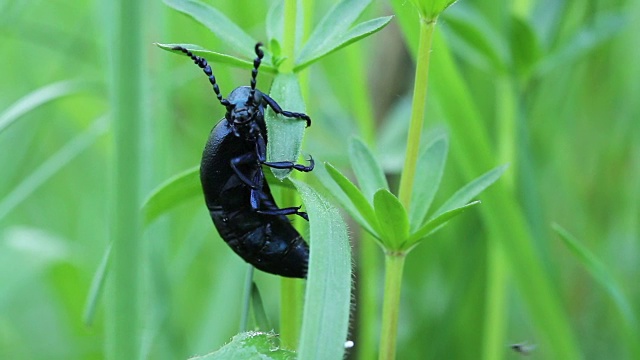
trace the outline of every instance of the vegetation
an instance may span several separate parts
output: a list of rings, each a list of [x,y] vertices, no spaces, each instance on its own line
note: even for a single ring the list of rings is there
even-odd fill
[[[640,358],[639,288],[636,277],[640,256],[640,124],[638,42],[640,7],[636,2],[489,2],[463,0],[447,8],[449,1],[389,1],[346,0],[334,3],[285,0],[280,2],[168,0],[164,2],[78,2],[71,4],[10,2],[1,7],[3,79],[0,89],[0,274],[0,358],[26,359],[179,358],[231,358],[232,354],[270,353],[271,358],[339,358],[344,351],[353,359],[517,358],[517,349],[538,358]],[[269,115],[269,157],[287,159],[311,153],[319,165],[315,171],[280,183],[285,173],[268,174],[281,205],[305,205],[311,225],[298,224],[310,240],[312,252],[309,280],[289,280],[250,270],[216,234],[199,192],[196,166],[210,129],[224,114],[203,74],[185,57],[169,53],[170,44],[184,44],[209,60],[224,95],[248,82],[255,42],[264,41],[267,53],[257,84],[285,108],[309,113],[313,126],[282,124]],[[356,346],[345,351],[346,339]]]

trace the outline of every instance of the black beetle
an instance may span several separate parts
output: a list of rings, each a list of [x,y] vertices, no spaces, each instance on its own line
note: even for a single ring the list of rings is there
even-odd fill
[[[266,106],[270,106],[276,113],[286,117],[305,120],[309,127],[311,122],[309,115],[284,110],[271,98],[256,88],[256,79],[264,52],[259,48],[263,45],[259,42],[255,47],[256,56],[250,86],[244,86],[234,89],[225,100],[221,94],[211,69],[206,60],[179,46],[172,48],[188,55],[206,74],[220,103],[226,108],[226,115],[212,130],[204,150],[200,168],[200,177],[206,203],[213,221],[221,237],[240,257],[260,270],[280,276],[302,278],[306,277],[309,254],[309,247],[299,233],[294,229],[286,215],[297,215],[308,220],[307,214],[299,211],[300,207],[278,208],[274,200],[263,172],[262,165],[279,169],[292,169],[307,172],[314,168],[314,162],[311,157],[309,167],[289,161],[266,162],[267,131],[264,116]]]

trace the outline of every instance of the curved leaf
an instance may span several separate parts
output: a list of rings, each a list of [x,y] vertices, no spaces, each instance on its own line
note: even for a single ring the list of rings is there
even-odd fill
[[[203,57],[210,63],[215,63],[228,65],[240,68],[249,69],[249,70],[253,69],[253,60],[248,60],[225,54],[220,53],[205,49],[199,45],[189,44],[169,44],[155,43],[155,45],[170,52],[185,56],[185,55],[182,51],[173,49],[174,47],[179,46],[186,48],[196,55]],[[259,70],[262,72],[276,73],[276,69],[268,63],[262,63]]]
[[[499,178],[509,165],[503,165],[493,169],[470,182],[459,190],[446,201],[434,214],[430,219],[433,219],[446,212],[460,207],[466,204],[492,184]]]
[[[258,332],[251,331],[238,334],[233,337],[231,341],[215,352],[206,355],[191,357],[190,360],[224,360],[247,359],[276,360],[296,360],[295,352],[280,348],[278,335],[274,333]]]
[[[352,137],[349,141],[349,158],[353,169],[363,194],[367,197],[369,202],[373,201],[374,194],[380,189],[390,190],[386,178],[380,165],[370,150],[363,141],[358,138]]]
[[[480,204],[480,201],[474,201],[464,206],[447,211],[439,215],[433,219],[429,221],[409,237],[408,243],[412,245],[422,240],[433,233],[441,228],[445,224],[450,220],[465,211],[469,208],[478,204]]]
[[[296,162],[299,156],[306,122],[303,120],[285,117],[281,115],[277,115],[270,107],[265,116],[267,124],[268,141],[267,146],[267,159],[270,161],[291,161]],[[300,87],[297,78],[292,74],[277,74],[273,82],[269,96],[278,103],[283,110],[304,113],[305,109],[305,105],[300,91]],[[287,169],[271,169],[278,179],[283,179],[292,171]]]
[[[76,81],[68,80],[44,86],[26,95],[17,101],[10,107],[0,114],[0,134],[16,121],[23,115],[45,103],[70,94],[77,92],[82,88],[82,84]]]
[[[296,64],[294,68],[294,72],[300,71],[311,64],[332,53],[357,41],[375,33],[382,29],[390,22],[393,17],[391,16],[386,16],[363,22],[348,31],[342,36],[333,41],[329,44],[322,48],[310,49],[300,55],[296,60]]]
[[[355,208],[345,207],[346,211],[351,209],[350,213],[356,221],[362,218],[363,222],[359,224],[377,238],[380,236],[378,233],[379,228],[375,212],[373,208],[366,198],[353,183],[330,164],[326,163],[326,169],[330,176],[338,185],[354,206]]]
[[[309,216],[310,232],[310,255],[305,297],[305,301],[298,353],[300,359],[342,359],[344,355],[344,346],[347,336],[350,310],[352,274],[351,249],[348,237],[346,225],[340,216],[337,209],[305,183],[293,180],[304,203]]]
[[[406,211],[400,202],[398,198],[386,189],[381,189],[374,194],[374,206],[377,219],[379,224],[382,241],[386,250],[396,251],[405,249],[404,245],[409,236],[409,221]]]
[[[245,55],[248,59],[255,56],[253,50],[257,41],[249,35],[240,27],[219,11],[211,6],[202,2],[195,0],[164,0],[165,4],[192,17],[209,29],[221,40],[228,46],[238,53]],[[266,63],[270,63],[270,59],[265,59]]]
[[[417,160],[416,175],[414,182],[412,197],[409,214],[411,227],[414,230],[422,225],[426,215],[440,184],[446,162],[448,147],[448,140],[446,136],[440,136],[433,141],[422,151]]]
[[[197,196],[201,196],[202,192],[199,176],[199,166],[195,166],[175,175],[165,181],[154,189],[144,201],[141,208],[146,226],[149,225],[161,215],[190,200]],[[265,177],[270,186],[277,186],[292,189],[294,188],[290,182],[277,180],[271,172],[265,172]]]

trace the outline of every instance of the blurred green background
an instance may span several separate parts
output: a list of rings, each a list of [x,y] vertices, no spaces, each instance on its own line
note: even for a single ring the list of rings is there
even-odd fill
[[[588,359],[633,358],[640,297],[638,281],[640,212],[640,1],[491,1],[462,0],[447,11],[437,26],[445,41],[434,43],[432,58],[448,44],[472,99],[474,115],[481,120],[497,154],[503,146],[513,147],[510,170],[502,181],[510,182],[517,205],[525,216],[537,257],[567,319],[577,348]],[[106,1],[7,1],[0,3],[1,72],[0,101],[0,359],[103,359],[106,327],[104,304],[99,304],[92,326],[84,325],[83,318],[91,281],[109,244],[111,195],[108,189],[113,177],[113,139],[109,124],[113,18]],[[190,200],[145,229],[140,262],[143,272],[141,357],[176,359],[213,351],[237,333],[246,265],[218,238],[200,198]],[[313,65],[308,71],[309,87],[304,99],[314,124],[306,133],[303,152],[342,168],[347,165],[346,140],[359,132],[355,119],[367,108],[377,123],[373,142],[393,184],[402,166],[413,74],[410,40],[395,19],[386,29]],[[484,347],[487,292],[488,233],[479,211],[470,211],[413,251],[406,261],[398,342],[398,359],[479,358]],[[144,21],[138,24],[144,33],[143,70],[145,119],[139,145],[142,198],[170,176],[196,165],[211,127],[224,115],[205,78],[188,60],[158,49],[153,43],[191,43],[228,53],[207,29],[158,1],[145,1]],[[535,303],[518,276],[505,276],[503,358],[519,358],[508,346],[517,342],[536,345],[530,358],[549,358],[529,304]],[[452,144],[468,142],[458,127],[466,119],[447,120],[448,108],[467,107],[448,96],[446,77],[430,84],[425,139],[446,131]],[[209,2],[257,39],[266,39],[264,22],[270,1],[236,0]],[[463,147],[452,146],[437,205],[470,179],[462,168],[479,154],[455,152]],[[271,321],[278,320],[279,280],[259,272],[256,276]],[[223,94],[249,82],[248,71],[213,65]],[[603,265],[601,269],[575,255],[552,229],[553,222],[562,226]],[[373,2],[363,18],[394,14],[389,2]],[[311,23],[316,22],[331,4],[316,2]],[[353,248],[359,248],[360,231],[352,224]],[[268,89],[269,75],[262,73],[257,87]],[[354,85],[367,91],[365,100],[352,94]],[[480,196],[484,204],[492,202],[492,191]],[[440,70],[435,59],[430,70],[433,78]],[[630,304],[629,313],[618,310],[620,302]],[[351,333],[358,334],[358,323],[354,320]],[[382,277],[374,293],[381,295]],[[516,226],[505,219],[502,227]],[[493,167],[504,161],[497,155]]]

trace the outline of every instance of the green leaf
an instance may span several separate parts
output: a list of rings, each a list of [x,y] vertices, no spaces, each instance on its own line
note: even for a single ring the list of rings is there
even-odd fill
[[[278,335],[274,333],[256,332],[251,331],[238,334],[233,337],[231,341],[215,352],[206,355],[191,357],[190,360],[226,360],[249,359],[274,360],[296,360],[296,355],[292,351],[280,348]]]
[[[384,189],[389,190],[388,183],[380,165],[370,150],[361,139],[352,137],[349,141],[349,147],[348,149],[350,162],[362,192],[367,198],[369,202],[373,201],[374,194],[380,189]]]
[[[300,71],[311,64],[328,55],[357,41],[379,31],[389,23],[393,17],[391,16],[387,16],[374,19],[360,23],[345,33],[340,37],[333,39],[333,41],[322,48],[310,49],[305,52],[301,52],[296,61],[294,72]]]
[[[458,208],[466,204],[475,197],[496,181],[508,167],[508,165],[503,165],[493,169],[470,182],[459,190],[444,203],[434,214],[430,219],[433,219],[446,212],[453,209]]]
[[[352,273],[351,250],[346,225],[340,216],[337,209],[305,183],[293,180],[305,205],[309,217],[310,235],[310,255],[305,297],[304,311],[298,351],[300,359],[342,359],[344,355],[344,345],[347,337],[350,313]]]
[[[265,331],[267,331],[273,328],[270,323],[266,314],[260,292],[255,282],[252,282],[251,291],[251,302],[254,315],[255,323],[258,329]]]
[[[418,158],[416,168],[416,176],[414,181],[413,192],[409,213],[410,219],[411,229],[414,230],[421,226],[431,205],[434,197],[439,187],[444,170],[448,151],[448,138],[445,136],[440,136],[428,145],[421,153]]]
[[[425,21],[431,21],[435,19],[448,7],[457,0],[411,0],[424,22]]]
[[[154,189],[143,203],[142,208],[145,224],[150,224],[162,214],[195,197],[202,194],[201,185],[199,179],[199,166],[197,166],[186,170],[170,178]]]
[[[637,357],[640,353],[640,347],[636,341],[640,336],[640,331],[638,319],[634,310],[624,293],[623,288],[603,263],[571,234],[561,226],[555,223],[551,226],[560,236],[564,243],[571,251],[599,285],[603,288],[619,310],[625,327],[626,334],[631,341],[628,343],[633,344],[633,350]]]
[[[542,55],[542,50],[540,40],[531,23],[516,16],[512,16],[511,21],[511,36],[510,40],[513,65],[517,75],[526,78],[530,75],[531,71]]]
[[[627,13],[613,12],[598,14],[593,22],[589,22],[582,28],[571,38],[559,45],[539,62],[534,71],[536,76],[542,76],[554,69],[560,66],[566,66],[580,59],[590,52],[595,48],[609,40],[618,34],[630,24],[630,18]]]
[[[441,228],[443,226],[450,220],[465,211],[469,208],[478,204],[480,204],[480,201],[474,201],[464,206],[447,211],[441,214],[429,221],[411,235],[407,243],[411,246],[417,243]]]
[[[195,0],[164,0],[165,4],[173,8],[190,16],[212,31],[221,40],[232,49],[238,53],[250,58],[255,58],[254,47],[257,42],[240,27],[216,9],[205,3]],[[265,54],[264,62],[271,63],[270,58]]]
[[[155,188],[145,200],[141,208],[146,226],[150,224],[163,214],[192,199],[198,196],[202,196],[202,190],[199,175],[199,166],[195,166],[186,170],[171,177]],[[280,181],[270,172],[265,172],[265,177],[270,186],[277,186],[290,189],[294,189],[293,185],[287,181]]]
[[[405,245],[409,235],[409,221],[406,211],[396,196],[385,189],[381,189],[374,194],[374,207],[380,230],[381,239],[384,246],[387,251],[394,251],[405,250]]]
[[[198,45],[190,44],[168,44],[156,43],[154,44],[163,49],[180,55],[184,57],[185,55],[182,51],[173,49],[174,47],[179,46],[186,48],[196,55],[203,57],[210,63],[223,64],[245,69],[253,70],[253,60],[248,60],[225,54],[220,53],[205,49]],[[272,73],[276,73],[276,69],[268,63],[262,63],[260,67],[260,71]]]
[[[451,9],[443,16],[447,24],[447,35],[457,53],[461,55],[464,59],[484,70],[494,72],[501,72],[506,70],[511,61],[508,47],[503,36],[498,33],[491,22],[479,11],[473,6],[467,4],[464,6],[457,6]]]
[[[268,134],[267,159],[270,161],[291,161],[296,162],[299,156],[306,123],[304,120],[289,118],[276,114],[270,107],[266,114],[266,118]],[[273,82],[269,96],[277,102],[283,110],[305,113],[305,107],[297,78],[292,74],[277,74]],[[283,169],[271,169],[278,179],[282,179],[288,175],[291,170]]]
[[[326,168],[325,164],[317,164],[312,174],[319,180],[322,185],[330,194],[355,221],[367,231],[371,233],[375,233],[371,228],[350,199],[328,172]]]
[[[15,103],[0,114],[0,134],[19,119],[23,115],[48,102],[64,96],[79,92],[85,86],[77,81],[67,80],[44,86],[31,92],[15,102]]]
[[[297,55],[295,63],[298,65],[306,62],[310,59],[314,58],[313,53],[325,53],[335,46],[336,40],[342,38],[347,31],[369,4],[372,0],[342,0],[334,5],[317,25],[299,54]]]
[[[88,327],[92,325],[97,307],[101,300],[108,271],[110,260],[111,262],[111,252],[112,246],[110,243],[106,249],[99,265],[92,279],[89,291],[83,313],[83,324]]]
[[[326,163],[326,169],[330,176],[338,185],[343,192],[355,207],[356,208],[344,207],[357,222],[366,230],[376,237],[380,237],[378,230],[379,229],[375,212],[373,208],[366,198],[353,183],[330,164]]]
[[[88,148],[101,136],[107,132],[108,128],[108,117],[102,116],[93,122],[87,130],[74,138],[67,143],[58,151],[45,160],[42,164],[26,177],[13,189],[7,194],[0,198],[0,220],[8,214],[17,206],[26,199],[55,174],[76,157],[81,154]]]

